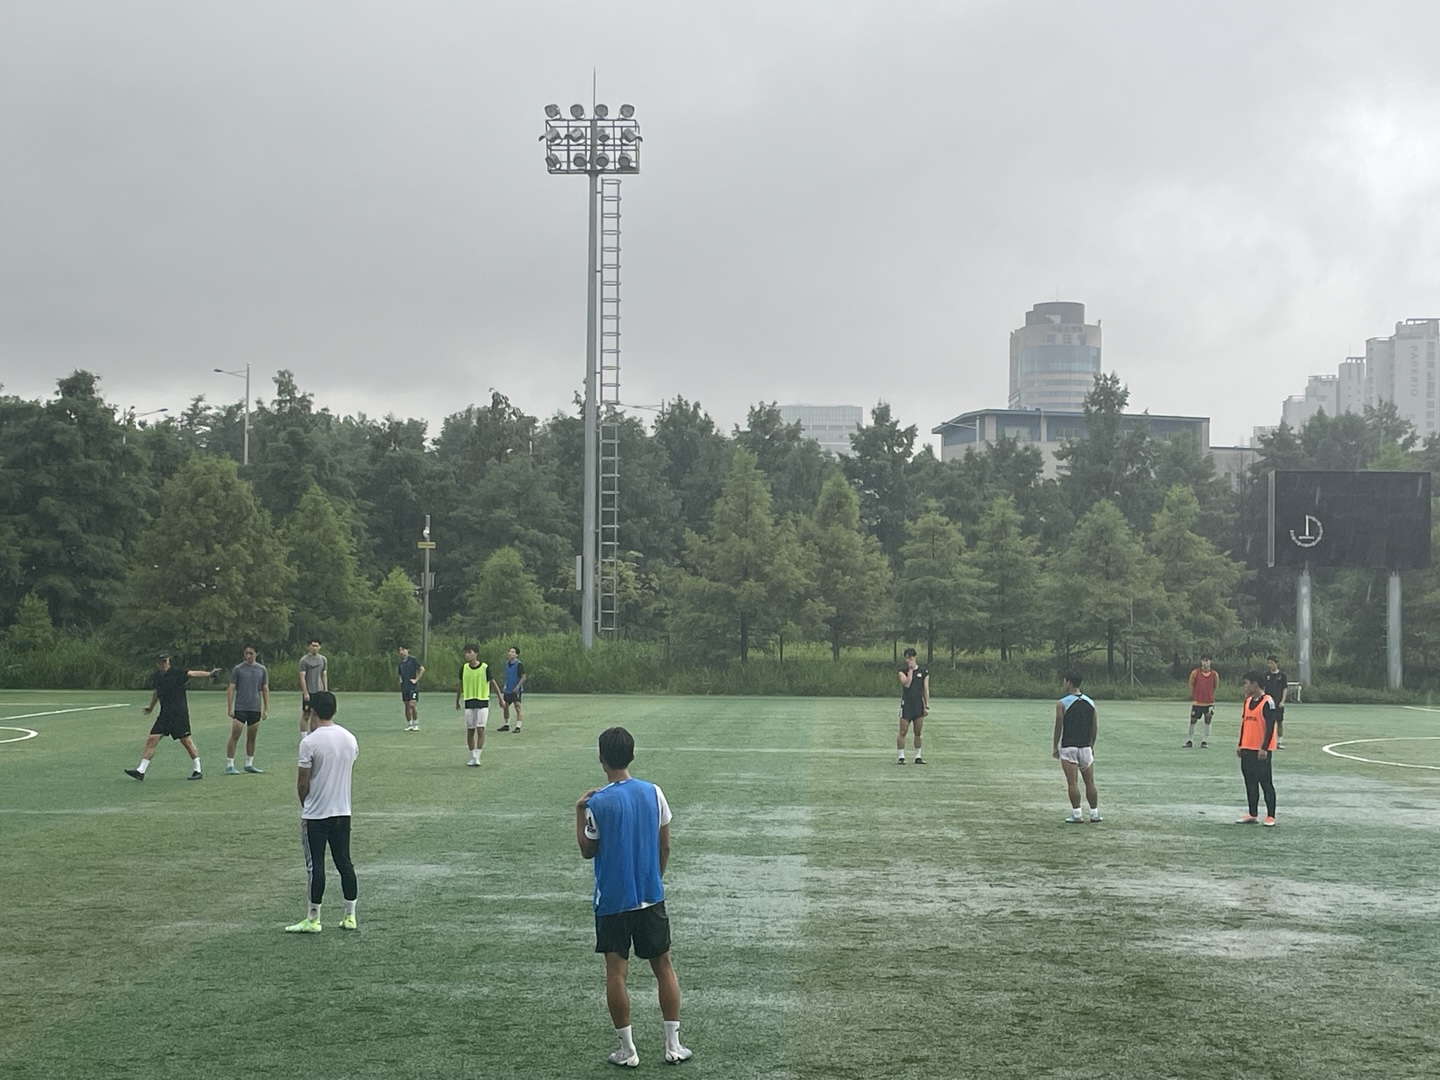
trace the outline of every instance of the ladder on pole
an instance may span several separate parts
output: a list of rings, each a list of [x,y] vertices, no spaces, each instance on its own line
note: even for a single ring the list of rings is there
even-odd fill
[[[602,177],[600,184],[600,282],[599,393],[600,427],[598,531],[599,537],[597,628],[600,634],[614,638],[618,631],[620,567],[619,528],[620,339],[621,335],[620,291],[620,236],[621,198],[619,177]]]

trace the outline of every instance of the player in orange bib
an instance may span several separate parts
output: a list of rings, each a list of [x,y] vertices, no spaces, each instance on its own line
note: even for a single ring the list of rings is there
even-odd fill
[[[1204,727],[1200,746],[1207,749],[1219,677],[1218,672],[1211,667],[1211,658],[1205,654],[1201,659],[1200,667],[1193,670],[1188,678],[1192,700],[1189,728],[1183,748],[1192,748],[1196,722],[1203,719]]]
[[[1275,826],[1276,798],[1273,784],[1271,753],[1277,745],[1277,708],[1273,700],[1263,689],[1263,676],[1256,671],[1244,675],[1245,691],[1240,736],[1237,749],[1247,793],[1248,811],[1237,820],[1242,824],[1257,824],[1259,792],[1263,789],[1267,811],[1263,825]]]

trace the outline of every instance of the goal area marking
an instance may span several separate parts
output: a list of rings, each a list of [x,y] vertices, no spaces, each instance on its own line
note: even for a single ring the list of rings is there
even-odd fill
[[[1368,743],[1375,743],[1409,741],[1440,741],[1440,736],[1425,736],[1421,737],[1390,737],[1347,740],[1326,745],[1321,748],[1324,753],[1337,757],[1364,763],[1385,765],[1394,767],[1440,771],[1440,765],[1395,762],[1369,758],[1353,754],[1343,753],[1335,749],[1336,747],[1351,746]]]

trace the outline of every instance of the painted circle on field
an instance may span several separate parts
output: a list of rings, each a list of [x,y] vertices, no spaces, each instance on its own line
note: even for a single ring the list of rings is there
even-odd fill
[[[1364,757],[1355,754],[1343,753],[1334,748],[1371,743],[1422,741],[1440,741],[1440,736],[1429,736],[1427,737],[1390,737],[1349,740],[1330,744],[1322,747],[1322,751],[1333,756],[1364,763],[1390,766],[1394,767],[1440,771],[1440,765],[1395,762]]]
[[[5,731],[20,732],[19,736],[15,736],[4,738],[0,738],[0,744],[24,741],[38,736],[39,732],[32,729],[20,727],[0,726],[0,731]]]

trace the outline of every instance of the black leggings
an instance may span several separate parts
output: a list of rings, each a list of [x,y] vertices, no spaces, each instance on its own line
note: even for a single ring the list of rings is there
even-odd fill
[[[324,862],[327,843],[341,880],[343,897],[349,902],[358,899],[357,881],[350,853],[351,816],[339,816],[322,819],[302,819],[302,842],[309,882],[310,902],[317,905],[322,902],[325,886]]]
[[[1249,815],[1258,816],[1259,793],[1263,788],[1268,816],[1274,817],[1276,809],[1276,798],[1272,778],[1272,757],[1268,755],[1264,760],[1260,759],[1257,750],[1242,748],[1240,758],[1242,773],[1246,787]]]

